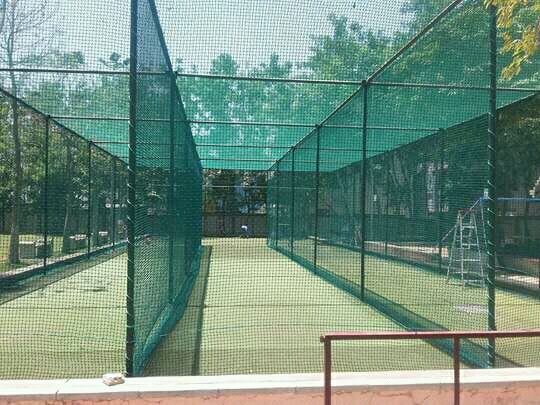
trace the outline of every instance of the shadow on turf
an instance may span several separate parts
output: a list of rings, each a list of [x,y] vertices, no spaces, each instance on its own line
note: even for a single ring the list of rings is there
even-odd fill
[[[200,375],[200,355],[205,303],[212,250],[212,246],[204,245],[201,257],[199,273],[183,315],[169,334],[165,336],[151,356],[150,360],[144,372],[144,376],[183,375]]]

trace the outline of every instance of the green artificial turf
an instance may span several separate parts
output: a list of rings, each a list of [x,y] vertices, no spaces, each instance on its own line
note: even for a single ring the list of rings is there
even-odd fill
[[[319,341],[320,334],[333,331],[367,331],[404,330],[393,319],[329,283],[283,255],[267,247],[264,239],[206,239],[200,272],[183,317],[169,335],[165,336],[151,358],[146,371],[146,375],[165,375],[320,372],[322,368],[322,345]],[[35,289],[0,292],[14,297],[0,305],[2,324],[0,331],[0,378],[96,377],[106,372],[125,371],[125,328],[126,254],[120,255]],[[367,256],[366,267],[366,287],[400,306],[444,327],[452,329],[486,329],[486,294],[484,289],[447,284],[445,278],[414,266]],[[366,342],[337,342],[334,348],[334,370],[341,371],[448,368],[452,364],[449,356],[422,341],[370,341]],[[499,329],[540,327],[540,305],[537,300],[506,291],[496,291],[497,323]],[[334,246],[319,246],[319,264],[356,284],[359,279],[359,253]],[[517,363],[531,366],[540,364],[540,339],[510,339],[497,342],[497,353]],[[309,258],[311,245],[306,240],[303,253],[299,244],[297,253]]]
[[[203,270],[190,304],[191,312],[161,344],[147,370],[148,375],[169,374],[190,374],[193,369],[204,375],[249,373],[289,373],[322,371],[322,344],[318,341],[321,334],[333,331],[388,330],[402,330],[398,325],[357,299],[341,291],[265,245],[265,239],[216,239],[206,239],[204,244],[213,247],[208,272]],[[442,368],[452,365],[449,357],[426,343],[418,341],[382,342],[335,343],[334,369],[345,371]],[[200,342],[200,353],[194,342],[197,338]],[[194,357],[198,364],[193,364]]]
[[[106,372],[124,371],[125,324],[126,255],[124,254],[5,303],[0,306],[1,327],[0,332],[0,378],[50,378],[73,377],[96,377]]]
[[[365,267],[365,287],[369,290],[399,306],[443,328],[451,330],[488,330],[488,300],[487,289],[469,286],[465,287],[455,282],[448,282],[445,276],[411,265],[367,255]],[[495,300],[497,329],[502,330],[530,328],[540,328],[540,299],[497,288]],[[318,245],[318,265],[358,286],[360,282],[360,252],[333,245]],[[531,366],[540,364],[540,338],[529,338],[525,339],[502,339],[497,342],[497,354],[517,364]],[[302,254],[301,245],[295,245],[295,253]],[[487,342],[478,342],[485,346]]]

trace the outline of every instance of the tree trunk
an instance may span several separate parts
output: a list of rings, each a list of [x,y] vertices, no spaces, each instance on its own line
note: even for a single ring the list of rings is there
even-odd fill
[[[63,231],[62,248],[62,252],[66,254],[70,252],[71,221],[72,201],[72,175],[73,165],[72,150],[71,146],[68,141],[66,145],[66,174],[65,205],[65,214]]]
[[[10,264],[17,264],[20,262],[19,251],[19,223],[21,203],[22,193],[22,185],[23,177],[21,155],[21,143],[19,129],[19,108],[16,100],[11,101],[13,120],[11,130],[14,143],[14,157],[15,181],[13,193],[13,203],[11,215],[11,226],[9,250],[8,259]]]

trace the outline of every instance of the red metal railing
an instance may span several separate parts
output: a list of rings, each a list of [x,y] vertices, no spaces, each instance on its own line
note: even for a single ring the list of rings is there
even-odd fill
[[[473,339],[486,338],[490,339],[501,338],[530,337],[540,337],[540,329],[528,330],[496,331],[440,331],[398,332],[371,332],[331,333],[321,336],[320,340],[324,345],[324,405],[331,405],[331,394],[332,390],[331,383],[332,354],[331,345],[332,341],[337,340],[341,341],[348,340],[392,340],[415,339],[453,339],[453,345],[454,392],[454,405],[460,405],[460,341],[464,338]]]

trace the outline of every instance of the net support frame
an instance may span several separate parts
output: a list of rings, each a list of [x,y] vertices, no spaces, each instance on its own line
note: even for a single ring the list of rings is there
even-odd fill
[[[365,301],[365,250],[366,228],[366,216],[367,194],[367,138],[368,134],[367,130],[368,116],[368,93],[369,85],[367,81],[362,81],[363,97],[362,124],[362,157],[361,198],[361,255],[360,278],[360,292],[361,300]]]
[[[488,188],[487,238],[488,272],[487,278],[488,300],[488,330],[496,330],[495,285],[495,277],[497,246],[496,239],[497,205],[496,207],[497,195],[496,179],[497,149],[497,142],[496,138],[497,132],[497,53],[497,9],[494,5],[490,5],[488,9],[489,15],[489,25],[490,85],[488,119],[488,175],[487,190]],[[488,339],[488,363],[490,367],[494,367],[496,356],[495,339]]]
[[[439,274],[443,272],[442,265],[443,267],[442,248],[443,248],[442,244],[443,232],[442,228],[443,216],[444,202],[443,204],[444,196],[445,172],[444,174],[445,144],[444,140],[445,138],[445,131],[442,127],[439,132],[439,181],[438,194],[439,198],[438,205],[437,228],[437,238],[438,260],[438,266]]]
[[[134,375],[134,359],[135,339],[134,328],[135,324],[134,301],[135,251],[135,236],[136,192],[135,188],[136,184],[136,138],[137,82],[137,67],[138,63],[137,46],[138,6],[138,0],[131,0],[130,21],[130,65],[129,88],[129,140],[128,163],[128,182],[127,187],[128,191],[127,208],[127,282],[126,305],[126,375],[129,377]]]
[[[92,144],[90,141],[87,145],[87,169],[88,173],[87,184],[87,190],[88,194],[87,203],[87,224],[86,222],[87,229],[86,233],[87,241],[87,255],[89,258],[91,251],[91,246],[92,234],[91,230],[92,222],[91,214],[92,208],[91,202],[92,186]]]
[[[385,225],[384,223],[385,231],[385,235],[384,254],[388,256],[388,250],[389,228],[389,215],[390,195],[389,191],[390,187],[390,171],[387,167],[386,171],[385,180],[385,186],[386,190],[385,191],[386,195],[385,210]]]
[[[174,256],[173,252],[174,248],[174,228],[176,213],[174,207],[175,170],[175,156],[174,152],[175,144],[175,122],[174,118],[175,110],[175,94],[174,90],[176,85],[176,78],[173,72],[171,75],[171,80],[169,108],[169,132],[170,130],[169,139],[169,177],[168,198],[169,210],[168,239],[168,259],[169,263],[168,300],[171,305],[174,300]],[[184,259],[186,256],[184,253]]]
[[[320,134],[321,126],[317,126],[315,129],[316,145],[316,156],[315,189],[315,209],[314,240],[314,261],[313,261],[315,272],[318,268],[318,254],[319,232],[319,201],[320,179]]]
[[[291,165],[291,198],[290,219],[291,217],[290,237],[291,255],[295,256],[294,255],[294,244],[295,222],[295,155],[296,147],[293,147],[291,151],[292,158]]]
[[[116,160],[112,159],[112,190],[111,203],[112,207],[111,218],[111,242],[113,251],[116,247],[116,217],[117,195],[118,192],[117,187],[117,167]]]
[[[457,0],[452,3],[428,24],[401,49],[379,68],[366,80],[368,84],[387,86],[409,87],[448,88],[479,90],[486,91],[489,100],[483,113],[487,116],[487,129],[485,133],[488,138],[487,142],[488,156],[487,160],[488,172],[483,184],[484,184],[490,196],[488,204],[488,223],[490,230],[487,235],[488,251],[487,294],[488,298],[486,326],[488,330],[496,330],[495,299],[495,276],[497,247],[496,224],[497,220],[496,203],[497,198],[496,181],[497,148],[496,141],[497,101],[498,91],[528,91],[538,93],[536,89],[497,87],[497,8],[491,5],[486,11],[489,15],[489,34],[487,38],[489,49],[489,59],[487,64],[489,68],[489,86],[478,87],[443,85],[436,85],[417,83],[382,83],[373,81],[377,77],[425,34],[429,31],[447,14],[462,3],[464,2]],[[364,88],[364,84],[348,97],[312,131],[298,141],[291,149],[308,137],[316,130],[323,126]],[[496,352],[494,342],[488,338],[486,366],[491,367],[495,365]],[[435,160],[442,159],[441,174],[444,178],[444,157],[445,152],[443,149],[441,158]],[[440,199],[439,203],[442,209],[445,190],[439,190]],[[318,234],[316,231],[315,246],[315,270],[317,270],[316,259]],[[364,237],[362,237],[361,256],[365,255]],[[439,256],[439,262],[442,257],[442,246],[438,246]],[[449,127],[452,128],[467,122],[467,120]],[[365,122],[362,127],[365,132],[368,128]],[[277,160],[277,167],[279,172],[279,163],[284,157]],[[363,226],[361,232],[365,237],[365,227]],[[365,207],[361,220],[364,221]],[[432,132],[437,132],[442,129],[438,128]],[[316,225],[319,218],[316,213]],[[361,274],[362,283],[365,275]],[[363,284],[360,291],[364,292]],[[385,253],[387,246],[387,241],[385,245]],[[364,108],[368,109],[365,102]],[[363,147],[363,152],[368,148]],[[440,147],[445,148],[444,143]],[[317,164],[321,163],[317,158]],[[362,176],[365,177],[365,170]]]
[[[44,169],[43,192],[45,204],[44,202],[43,207],[43,230],[44,246],[43,265],[44,273],[46,273],[47,266],[48,250],[48,232],[49,224],[48,218],[49,214],[48,210],[49,180],[49,149],[50,127],[50,116],[47,115],[45,118],[45,125],[44,148]]]

